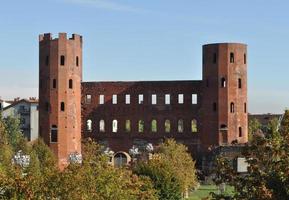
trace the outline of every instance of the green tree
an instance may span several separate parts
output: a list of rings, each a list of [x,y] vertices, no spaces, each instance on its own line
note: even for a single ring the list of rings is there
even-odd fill
[[[289,199],[289,131],[288,133],[289,123],[287,123],[289,119],[289,114],[286,110],[282,124],[282,131],[278,132],[276,128],[276,121],[272,121],[268,127],[269,133],[267,133],[265,138],[259,135],[255,135],[251,143],[245,147],[243,154],[249,165],[247,174],[240,174],[235,171],[230,163],[230,161],[225,158],[219,158],[217,161],[217,176],[215,180],[217,184],[224,183],[234,186],[235,190],[235,195],[230,199],[247,199],[251,200],[256,199],[276,199],[281,200]],[[220,199],[224,197],[222,196],[214,194],[216,199]]]
[[[249,142],[253,140],[253,135],[259,131],[260,129],[261,131],[261,125],[259,121],[255,118],[254,118],[250,120],[249,119],[248,134],[248,138]]]
[[[195,163],[192,159],[191,155],[187,151],[187,147],[181,144],[177,144],[175,140],[169,139],[162,143],[159,147],[151,159],[146,162],[141,162],[137,164],[134,170],[138,175],[142,175],[150,177],[154,183],[154,187],[158,190],[159,199],[181,199],[183,194],[191,188],[195,187],[197,183],[196,172],[195,167]]]

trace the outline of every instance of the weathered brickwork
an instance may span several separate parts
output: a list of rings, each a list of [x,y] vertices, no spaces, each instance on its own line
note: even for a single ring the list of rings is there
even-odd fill
[[[92,137],[115,152],[128,152],[133,145],[141,148],[148,143],[156,145],[166,138],[173,138],[187,145],[194,156],[198,157],[213,146],[228,145],[234,142],[247,143],[247,60],[246,45],[234,43],[209,44],[203,46],[203,80],[193,81],[151,81],[129,82],[81,82],[82,66],[81,46],[82,42],[81,37],[76,35],[71,39],[67,40],[66,35],[60,34],[58,39],[52,40],[50,35],[46,34],[40,38],[40,127],[42,136],[60,158],[66,157],[73,151],[80,152],[80,132],[83,138]],[[58,139],[57,143],[51,143],[52,124],[58,125]],[[61,66],[61,55],[65,56],[66,66]],[[57,80],[57,88],[52,88],[54,76]],[[69,79],[73,79],[73,89],[69,89]],[[61,102],[65,102],[65,112],[61,111]],[[48,67],[46,65],[46,55],[50,55]],[[79,56],[78,67],[75,63],[76,56]],[[45,111],[47,101],[49,105],[49,112]]]

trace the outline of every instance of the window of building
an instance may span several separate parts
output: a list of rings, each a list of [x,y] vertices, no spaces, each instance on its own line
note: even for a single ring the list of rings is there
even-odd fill
[[[87,121],[87,131],[92,131],[92,121],[93,120],[89,119]]]
[[[76,56],[76,66],[79,66],[79,58],[80,57]]]
[[[138,97],[138,102],[139,104],[143,104],[144,102],[144,98],[143,94],[139,94]]]
[[[224,88],[226,87],[226,80],[223,76],[223,78],[221,78],[221,87]]]
[[[247,61],[245,60],[247,60],[246,55],[245,53],[244,55],[244,63],[245,65]]]
[[[112,96],[112,104],[117,104],[117,95],[115,94],[113,95]]]
[[[153,132],[157,132],[157,120],[153,119],[151,122],[151,131]]]
[[[216,64],[217,62],[217,55],[218,54],[214,53],[213,58],[213,63]]]
[[[115,118],[112,122],[112,132],[116,133],[118,130],[118,122]]]
[[[45,105],[45,110],[48,112],[50,110],[50,106],[49,102],[46,102]]]
[[[125,123],[125,131],[127,132],[131,132],[131,121],[130,120],[126,120]]]
[[[157,95],[156,94],[152,94],[151,96],[152,100],[151,98],[152,104],[152,105],[156,105],[157,103]]]
[[[206,87],[209,87],[209,79],[206,79]]]
[[[197,94],[192,94],[192,104],[197,104]]]
[[[231,102],[230,107],[230,112],[233,113],[235,112],[234,104],[235,103]]]
[[[165,120],[165,132],[168,133],[171,131],[171,127],[170,120],[166,119],[168,120]]]
[[[183,104],[184,102],[184,95],[182,94],[178,94],[178,104]]]
[[[45,63],[47,65],[49,65],[49,56],[46,56]]]
[[[244,103],[244,113],[247,113],[247,105],[248,104]]]
[[[53,79],[53,88],[55,89],[57,87],[57,83],[56,79]]]
[[[99,95],[99,104],[104,104],[104,99],[105,101],[104,96],[104,95]]]
[[[102,118],[99,122],[99,131],[101,132],[105,132],[105,122]]]
[[[234,53],[232,51],[230,54],[230,63],[234,63]]]
[[[139,120],[138,123],[138,132],[143,133],[144,131],[144,121],[143,120]]]
[[[52,125],[51,128],[50,139],[51,143],[57,143],[58,141],[58,130],[56,125]]]
[[[242,88],[242,79],[240,77],[238,80],[238,88]]]
[[[221,130],[227,130],[227,126],[225,124],[221,124],[220,127]]]
[[[61,111],[65,111],[65,103],[63,102],[61,102]]]
[[[194,133],[198,131],[197,128],[197,120],[193,119],[191,122],[191,131]]]
[[[71,79],[69,79],[69,89],[72,89],[73,87],[73,80]]]
[[[242,137],[242,127],[239,127],[239,137]]]
[[[127,94],[125,96],[125,102],[126,104],[130,104],[130,96],[131,95]]]
[[[165,104],[168,105],[170,104],[170,94],[165,94]]]
[[[90,104],[91,103],[91,99],[92,99],[90,94],[87,94],[85,97],[85,103]]]
[[[60,59],[60,63],[63,67],[65,64],[65,56],[63,55],[61,55]]]
[[[181,133],[184,131],[184,124],[182,119],[179,119],[178,122],[178,132]]]
[[[217,105],[215,101],[213,104],[213,111],[217,111]]]

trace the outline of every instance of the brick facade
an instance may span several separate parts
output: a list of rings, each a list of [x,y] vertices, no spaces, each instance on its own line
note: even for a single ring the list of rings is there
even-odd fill
[[[208,44],[203,46],[203,80],[191,81],[151,81],[129,82],[81,82],[81,37],[76,35],[71,39],[67,40],[65,34],[60,34],[58,39],[52,40],[50,35],[45,34],[40,40],[40,98],[40,124],[42,136],[60,158],[64,158],[73,150],[80,152],[80,131],[83,138],[91,137],[116,152],[128,152],[133,145],[137,146],[141,149],[147,143],[157,144],[167,138],[173,138],[187,145],[194,156],[198,157],[212,146],[228,145],[232,142],[247,143],[247,58],[246,45],[233,43]],[[51,130],[51,124],[57,124],[59,141],[55,144],[50,144]],[[51,88],[53,76],[57,78],[59,85],[56,89]],[[64,55],[68,63],[64,67],[60,65],[62,55]],[[68,79],[73,78],[73,90],[68,90]],[[45,66],[46,54],[51,55],[49,67]],[[61,112],[59,106],[61,102],[65,102],[66,108],[65,112]],[[46,100],[51,104],[50,112],[45,111]],[[79,67],[75,66],[75,55],[79,55]],[[144,99],[140,103],[139,94]]]

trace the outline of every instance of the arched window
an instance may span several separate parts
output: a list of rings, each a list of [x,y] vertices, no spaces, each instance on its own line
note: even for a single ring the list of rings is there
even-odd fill
[[[238,80],[238,88],[242,88],[242,79],[240,77]]]
[[[157,132],[157,121],[155,119],[151,121],[151,131],[153,132]]]
[[[170,120],[166,119],[168,120],[165,120],[165,132],[168,133],[171,131],[171,127]]]
[[[101,132],[105,132],[105,121],[103,119],[99,121],[99,131]]]
[[[53,88],[56,88],[57,83],[56,79],[53,79]]]
[[[242,127],[239,127],[239,137],[242,137]]]
[[[45,64],[48,65],[49,65],[49,56],[47,55],[45,60]]]
[[[65,103],[63,102],[61,102],[61,111],[65,111]]]
[[[115,118],[112,122],[112,132],[116,133],[118,130],[118,122]]]
[[[60,59],[60,63],[63,67],[65,64],[65,56],[63,55],[61,55]]]
[[[120,152],[118,153],[114,156],[114,166],[117,167],[122,167],[128,164],[128,160],[126,155],[123,153]]]
[[[223,76],[223,78],[221,78],[221,87],[224,88],[226,87],[226,80]]]
[[[51,128],[50,140],[53,144],[54,143],[58,142],[58,130],[56,125],[52,125]]]
[[[144,121],[143,120],[139,120],[138,123],[138,132],[143,133],[144,131]]]
[[[230,112],[233,113],[235,112],[235,109],[234,104],[235,103],[231,102],[230,107]]]
[[[198,131],[197,128],[197,120],[193,119],[191,122],[191,131],[194,133]]]
[[[73,87],[73,80],[71,79],[69,79],[69,89],[72,89]]]
[[[234,53],[232,51],[230,54],[230,63],[234,63]]]
[[[184,131],[184,126],[183,121],[184,120],[180,119],[178,121],[178,132],[181,133]]]
[[[87,121],[87,131],[92,131],[92,121],[93,120],[89,119]]]
[[[126,120],[125,125],[125,130],[126,132],[130,132],[131,130],[131,121],[130,120]]]

